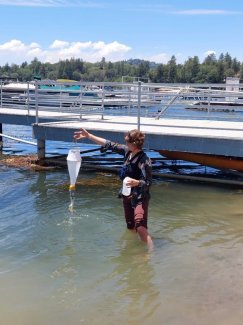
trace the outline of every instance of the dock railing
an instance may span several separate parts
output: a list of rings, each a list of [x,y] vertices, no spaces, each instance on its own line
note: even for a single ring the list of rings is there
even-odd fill
[[[243,120],[243,84],[232,85],[222,84],[171,84],[143,83],[140,81],[131,83],[117,82],[59,82],[48,80],[35,82],[7,84],[0,83],[0,109],[14,109],[25,110],[27,115],[35,114],[36,118],[36,123],[39,123],[40,116],[44,113],[58,120],[80,120],[89,116],[99,116],[102,120],[105,115],[126,115],[137,116],[138,128],[140,128],[140,120],[142,116],[151,117],[157,119],[162,118],[187,118]]]

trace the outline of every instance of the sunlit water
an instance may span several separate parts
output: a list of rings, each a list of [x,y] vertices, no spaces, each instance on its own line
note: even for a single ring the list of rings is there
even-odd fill
[[[117,197],[119,183],[115,175],[86,172],[81,168],[77,186],[73,214],[69,210],[68,174],[66,170],[59,172],[36,172],[0,167],[0,283],[1,291],[0,300],[1,324],[139,324],[242,324],[243,314],[243,238],[242,191],[235,189],[214,187],[167,182],[155,181],[153,185],[149,219],[149,229],[154,240],[155,248],[153,252],[148,252],[146,248],[139,240],[136,234],[130,233],[125,229],[121,202]]]
[[[67,170],[56,172],[36,172],[0,166],[0,285],[1,291],[0,300],[1,324],[16,325],[50,324],[54,325],[99,324],[129,324],[209,325],[213,324],[234,325],[242,324],[243,314],[243,234],[242,191],[234,188],[180,183],[175,181],[167,182],[155,180],[152,189],[149,218],[149,229],[154,241],[155,249],[150,253],[134,234],[128,232],[125,227],[121,201],[116,197],[120,185],[116,175],[91,172],[86,172],[81,168],[74,200],[74,211],[70,212],[69,179]],[[37,148],[4,139],[4,154],[18,154],[35,153]],[[30,127],[3,125],[3,133],[32,141]],[[66,154],[72,145],[59,142],[47,142],[47,155]]]

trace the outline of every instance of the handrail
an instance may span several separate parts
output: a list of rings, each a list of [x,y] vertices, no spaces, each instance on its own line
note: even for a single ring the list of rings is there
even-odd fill
[[[169,108],[180,95],[184,89],[180,89],[178,92],[178,94],[177,94],[173,97],[172,98],[165,106],[164,108],[160,110],[155,119],[159,119],[162,114]]]
[[[1,97],[0,100],[1,100],[0,104],[2,108],[2,102],[3,104],[2,100],[2,96],[3,98],[2,93],[2,86],[3,84],[1,80],[1,90],[0,97]]]
[[[33,115],[33,110],[35,110],[36,123],[39,123],[40,112],[48,112],[57,119],[62,119],[65,113],[65,119],[68,114],[74,119],[80,120],[86,115],[99,115],[104,118],[105,107],[122,107],[124,116],[124,110],[128,116],[136,113],[137,119],[137,127],[140,128],[140,119],[143,114],[151,114],[149,108],[154,106],[153,117],[156,119],[166,115],[168,110],[178,104],[183,108],[187,105],[191,108],[201,108],[211,114],[212,103],[224,101],[224,105],[230,103],[236,104],[240,103],[243,112],[243,84],[166,84],[142,83],[141,81],[134,83],[108,82],[56,82],[55,81],[40,81],[25,83],[15,83],[15,86],[19,84],[19,89],[15,88],[11,89],[1,83],[0,94],[0,100],[1,108],[27,109],[27,115]],[[185,114],[185,110],[181,110],[181,116]],[[194,107],[190,104],[196,104],[201,106]],[[209,115],[205,118],[210,118],[212,114]],[[197,100],[197,104],[192,102]],[[115,110],[111,110],[113,115]]]
[[[37,146],[37,143],[36,143],[29,141],[14,137],[10,136],[0,133],[0,136],[3,137],[14,140],[18,142],[20,142],[28,144]]]

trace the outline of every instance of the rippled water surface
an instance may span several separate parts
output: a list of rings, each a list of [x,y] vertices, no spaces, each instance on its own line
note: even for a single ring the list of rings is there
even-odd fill
[[[66,324],[197,324],[242,324],[243,314],[243,235],[242,192],[236,189],[158,181],[154,182],[150,207],[149,228],[154,240],[155,248],[150,254],[136,236],[125,229],[121,202],[116,196],[119,184],[115,175],[81,171],[78,180],[74,213],[69,212],[68,174],[66,170],[58,172],[37,172],[0,167],[0,283],[1,291],[0,300],[1,324]]]

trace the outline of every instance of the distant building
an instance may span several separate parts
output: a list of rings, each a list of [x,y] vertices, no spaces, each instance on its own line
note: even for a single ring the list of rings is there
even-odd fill
[[[239,92],[239,87],[240,79],[235,77],[227,77],[226,80],[226,91],[233,92]],[[228,97],[225,97],[226,101],[236,101],[238,98],[238,96],[232,96]]]

